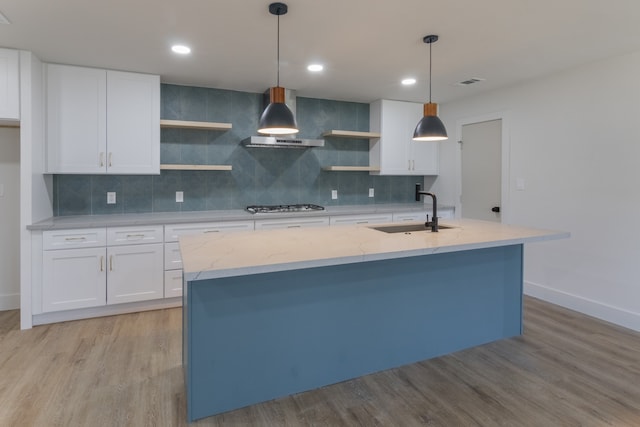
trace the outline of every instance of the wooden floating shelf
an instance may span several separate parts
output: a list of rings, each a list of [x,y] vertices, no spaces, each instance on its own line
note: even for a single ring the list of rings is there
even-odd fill
[[[342,130],[328,130],[321,135],[324,137],[334,137],[355,138],[362,139],[381,138],[381,133],[367,132],[352,131]]]
[[[233,166],[229,165],[201,165],[179,164],[161,164],[160,167],[161,170],[196,170],[219,171],[231,171]]]
[[[212,130],[227,130],[232,129],[232,123],[221,123],[209,122],[193,121],[171,120],[160,120],[160,124],[161,128],[176,128],[189,129]]]
[[[328,167],[323,167],[322,170],[327,171],[352,171],[357,172],[362,171],[375,172],[379,172],[380,168],[378,167],[366,166],[326,166]]]

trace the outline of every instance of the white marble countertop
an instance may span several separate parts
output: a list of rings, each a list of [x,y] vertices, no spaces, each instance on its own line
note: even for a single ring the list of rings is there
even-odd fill
[[[420,203],[405,203],[403,204],[382,204],[339,206],[328,206],[322,211],[252,214],[241,209],[229,210],[195,211],[179,212],[87,215],[53,217],[34,223],[26,228],[33,230],[45,230],[104,227],[172,224],[185,223],[231,221],[246,220],[287,218],[323,216],[333,216],[357,214],[367,214],[397,212],[424,211],[431,212],[431,205]],[[454,209],[450,206],[438,206],[438,209]]]
[[[441,253],[566,238],[571,235],[567,232],[545,230],[506,225],[491,222],[464,219],[460,220],[442,220],[441,224],[455,227],[435,233],[428,231],[406,233],[387,233],[375,230],[368,226],[346,226],[286,229],[225,233],[180,237],[180,244],[185,280],[197,280],[290,270]]]

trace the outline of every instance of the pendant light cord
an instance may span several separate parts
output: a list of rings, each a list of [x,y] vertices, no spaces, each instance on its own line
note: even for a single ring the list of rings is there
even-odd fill
[[[277,86],[279,87],[280,62],[279,60],[280,56],[280,15],[277,15]]]
[[[429,103],[433,102],[432,101],[431,96],[431,86],[432,66],[432,44],[434,43],[429,43],[430,52],[429,53]]]

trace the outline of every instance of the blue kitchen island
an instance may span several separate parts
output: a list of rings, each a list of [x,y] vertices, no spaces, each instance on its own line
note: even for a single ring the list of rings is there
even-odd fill
[[[260,231],[184,237],[180,244],[185,269],[183,303],[183,355],[188,417],[190,421],[253,404],[460,350],[522,333],[523,243],[567,237],[567,233],[530,229],[476,221],[451,221],[455,227],[438,232],[386,233],[362,226],[350,226]]]

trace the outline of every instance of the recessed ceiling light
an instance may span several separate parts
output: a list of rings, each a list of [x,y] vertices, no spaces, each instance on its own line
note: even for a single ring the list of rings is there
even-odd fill
[[[308,71],[315,72],[319,72],[323,70],[323,65],[319,64],[312,64],[307,67]]]
[[[174,53],[183,54],[188,54],[192,51],[191,50],[188,46],[182,45],[173,45],[171,48],[171,49]]]
[[[401,81],[401,83],[404,85],[412,85],[416,83],[416,79],[414,78],[406,78]]]

